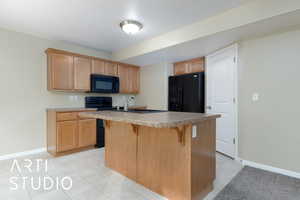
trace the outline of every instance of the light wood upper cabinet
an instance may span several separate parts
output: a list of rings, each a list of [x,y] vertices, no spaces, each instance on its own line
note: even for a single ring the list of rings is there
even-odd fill
[[[132,93],[139,93],[140,87],[140,69],[138,67],[130,66],[129,67],[129,75],[128,73],[129,77],[128,79],[129,83],[129,91]]]
[[[75,81],[74,85],[74,89],[76,90],[89,91],[90,89],[90,84],[91,66],[91,61],[89,58],[79,57],[74,57],[74,81]]]
[[[140,68],[138,67],[122,64],[124,65],[119,64],[121,65],[118,65],[118,74],[120,81],[120,93],[127,94],[135,94],[139,93],[140,89]]]
[[[97,144],[96,143],[96,120],[94,119],[87,119],[83,120],[79,120],[78,122],[79,140],[79,147],[84,147]]]
[[[200,72],[204,72],[205,68],[205,58],[203,57],[199,58],[197,58],[185,61],[174,63],[174,75],[180,75],[184,74]]]
[[[202,72],[204,72],[205,68],[204,70],[205,65],[205,61],[204,57],[200,58],[197,58],[189,61],[189,73]]]
[[[60,54],[48,54],[48,89],[51,90],[51,89],[58,90],[72,90],[74,86],[74,73],[73,60],[73,56]]]
[[[119,66],[118,64],[118,74],[120,81],[120,93],[130,94],[134,94],[139,93],[140,87],[140,68],[138,67],[133,66],[124,64],[120,64]]]
[[[118,74],[120,82],[120,93],[128,93],[130,92],[129,85],[129,71],[127,65],[118,65]]]
[[[77,146],[77,121],[64,121],[62,122],[58,122],[57,125],[57,141],[58,145],[57,148],[57,152],[62,152],[75,149]]]
[[[105,62],[101,60],[95,59],[93,59],[92,62],[92,74],[105,74]]]
[[[105,71],[104,73],[105,75],[116,76],[118,75],[118,65],[116,63],[110,62],[105,62]]]
[[[180,75],[189,73],[189,68],[188,63],[184,62],[179,62],[181,63],[175,63],[174,66],[174,74],[176,75]]]
[[[118,66],[117,64],[112,62],[99,60],[97,59],[93,59],[92,64],[92,73],[95,74],[100,74],[112,76],[117,76],[118,74],[117,69],[118,71]]]
[[[140,68],[136,66],[115,62],[94,57],[86,56],[78,54],[55,49],[47,49],[46,52],[48,56],[48,90],[75,91],[81,92],[90,91],[90,74],[101,74],[111,76],[119,76],[120,80],[120,93],[135,94],[139,92],[140,88]]]

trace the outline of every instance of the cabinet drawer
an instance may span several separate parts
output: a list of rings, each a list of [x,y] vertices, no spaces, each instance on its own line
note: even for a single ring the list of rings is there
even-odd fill
[[[76,120],[77,118],[77,112],[67,112],[65,113],[57,113],[57,121],[63,121]]]
[[[83,112],[95,112],[98,110],[85,110],[87,111],[82,111],[77,113],[77,116],[79,120],[91,119],[95,119],[93,118],[80,116],[79,114]]]

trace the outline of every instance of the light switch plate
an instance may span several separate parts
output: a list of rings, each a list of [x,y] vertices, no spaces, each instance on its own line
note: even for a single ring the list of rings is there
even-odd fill
[[[192,138],[196,138],[197,136],[197,127],[198,126],[194,125],[192,127]]]
[[[254,93],[252,96],[252,101],[255,102],[259,100],[259,94],[258,93]]]

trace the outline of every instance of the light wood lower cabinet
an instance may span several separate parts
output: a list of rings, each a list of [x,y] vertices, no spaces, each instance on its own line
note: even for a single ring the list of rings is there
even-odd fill
[[[97,144],[96,143],[96,120],[92,119],[87,119],[85,120],[79,120],[78,123],[79,143],[79,147],[83,147],[93,145]]]
[[[57,125],[57,152],[62,152],[75,149],[77,146],[77,121],[65,121],[61,122],[58,122]]]
[[[64,153],[68,152],[77,151],[85,148],[94,146],[96,143],[96,119],[91,119],[79,118],[78,113],[81,112],[89,112],[92,110],[86,110],[62,112],[53,110],[47,110],[47,149],[49,153],[55,156]]]

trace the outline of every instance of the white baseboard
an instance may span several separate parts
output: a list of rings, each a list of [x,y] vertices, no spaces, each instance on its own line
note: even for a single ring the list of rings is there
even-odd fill
[[[13,159],[19,157],[27,156],[37,154],[46,152],[46,148],[39,148],[41,149],[36,149],[28,151],[15,153],[11,154],[7,154],[7,155],[0,156],[0,161],[2,160],[6,160]]]
[[[245,160],[241,160],[241,161],[244,166],[248,166],[264,170],[280,174],[296,178],[300,179],[300,173],[295,172],[288,170],[283,169],[274,167],[267,165],[257,163],[250,161]]]

